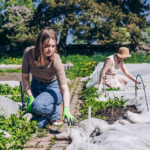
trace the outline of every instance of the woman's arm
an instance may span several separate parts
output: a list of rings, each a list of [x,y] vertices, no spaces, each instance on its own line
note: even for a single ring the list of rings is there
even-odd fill
[[[126,76],[133,81],[136,82],[136,80],[132,75],[127,69],[124,64],[123,64],[121,68],[121,69]],[[137,84],[141,84],[141,82],[139,81],[137,81]]]
[[[111,59],[109,58],[108,58],[104,66],[103,71],[101,75],[100,84],[101,86],[103,83],[103,77],[105,77],[105,74],[110,67],[111,67],[112,63]]]
[[[23,74],[22,72],[22,80],[23,88],[24,88],[26,93],[28,97],[31,96],[32,96],[31,87],[30,88],[29,78],[29,74]]]
[[[63,85],[61,85],[60,88],[63,98],[64,107],[69,107],[70,101],[70,95],[69,90],[67,84]]]

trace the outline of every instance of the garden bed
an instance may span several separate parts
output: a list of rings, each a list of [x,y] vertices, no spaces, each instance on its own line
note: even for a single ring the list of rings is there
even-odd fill
[[[101,117],[105,117],[105,121],[106,121],[110,124],[112,124],[116,121],[124,114],[128,111],[139,114],[142,112],[138,112],[135,106],[136,105],[131,105],[133,106],[126,106],[125,108],[121,107],[113,108],[104,108],[96,111],[95,114],[96,116],[100,115]]]
[[[138,112],[135,106],[135,105],[130,106],[126,106],[126,104],[125,104],[128,100],[129,99],[124,99],[124,95],[120,100],[118,97],[114,97],[113,99],[109,98],[106,102],[102,101],[96,101],[95,98],[96,97],[98,98],[100,94],[97,93],[97,89],[91,86],[92,87],[86,88],[85,86],[88,81],[86,81],[85,83],[84,81],[84,86],[81,92],[79,93],[81,97],[80,98],[83,102],[84,103],[80,104],[80,112],[83,114],[79,116],[79,119],[77,118],[79,121],[79,122],[85,119],[88,119],[88,107],[91,106],[91,117],[93,118],[97,118],[102,119],[106,121],[110,124],[114,124],[113,123],[121,118],[126,119],[126,118],[122,116],[128,111],[139,114],[142,112]],[[117,91],[112,89],[111,91]]]

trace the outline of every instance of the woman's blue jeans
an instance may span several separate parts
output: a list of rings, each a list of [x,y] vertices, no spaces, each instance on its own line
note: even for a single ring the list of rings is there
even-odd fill
[[[31,87],[32,93],[35,99],[34,100],[32,104],[32,109],[33,119],[36,120],[39,126],[40,127],[42,128],[46,126],[50,120],[53,121],[53,122],[58,120],[60,116],[61,112],[61,108],[59,105],[63,102],[62,95],[59,88],[58,81],[56,80],[53,81],[48,83],[40,82],[36,80],[33,78],[31,82]]]

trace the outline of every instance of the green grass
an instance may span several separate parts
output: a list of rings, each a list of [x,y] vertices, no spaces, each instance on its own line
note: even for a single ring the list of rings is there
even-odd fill
[[[23,52],[14,52],[16,53],[4,54],[0,59],[0,64],[12,64],[21,65],[22,63]]]
[[[98,63],[99,62],[104,62],[107,57],[114,54],[115,53],[107,53],[107,52],[105,53],[97,54],[95,58],[95,55],[92,55],[91,57],[84,55],[71,55],[67,56],[66,61],[66,62],[70,62],[69,61],[73,64],[74,64],[73,68],[74,69],[70,70],[65,71],[67,76],[67,78],[72,79],[76,77],[81,77],[88,76],[94,71],[95,67]],[[132,54],[131,53],[132,57],[130,57],[125,60],[124,59],[124,63],[134,63],[132,64],[139,63],[150,63],[150,55],[136,54]],[[92,62],[95,61],[97,62],[90,65],[86,65],[86,63]],[[63,58],[64,56],[61,57],[63,63],[65,63],[65,58]],[[81,69],[86,69],[84,70],[83,70]],[[87,69],[89,70],[85,70]],[[80,72],[82,71],[82,73]],[[93,65],[95,66],[92,66]]]
[[[66,63],[70,61],[74,66],[73,66],[72,70],[66,70],[65,72],[67,76],[67,78],[72,79],[76,78],[77,77],[83,77],[88,76],[94,71],[95,67],[98,63],[99,62],[104,62],[107,57],[114,54],[113,52],[105,52],[101,53],[97,53],[97,55],[88,56],[84,55],[77,55],[79,54],[73,55],[68,55],[66,58]],[[0,60],[0,64],[17,64],[21,65],[22,63],[22,59],[23,53],[19,52],[21,53],[11,54],[5,54]],[[130,57],[125,60],[124,59],[124,63],[150,63],[150,55],[136,54],[132,54],[131,53],[132,57]],[[7,72],[21,72],[21,69],[9,69],[4,71],[0,70],[0,72],[4,73]],[[65,63],[65,59],[64,55],[60,55],[60,57],[62,61],[63,65]]]
[[[19,68],[17,69],[8,69],[4,70],[0,69],[0,73],[10,73],[16,72],[17,73],[21,73],[21,69]],[[5,74],[3,74],[3,75],[4,75]]]

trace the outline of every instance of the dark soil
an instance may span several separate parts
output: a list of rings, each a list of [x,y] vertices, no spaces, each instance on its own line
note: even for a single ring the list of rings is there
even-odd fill
[[[21,81],[22,80],[21,77],[21,73],[0,73],[0,81]],[[31,81],[32,77],[30,74],[30,79]]]
[[[112,124],[116,121],[124,114],[128,111],[133,112],[139,114],[142,112],[138,112],[136,109],[135,105],[131,105],[133,106],[126,106],[125,108],[121,107],[113,108],[101,109],[95,112],[95,115],[101,115],[102,117],[106,117],[106,120],[104,121],[106,121],[110,124]]]

